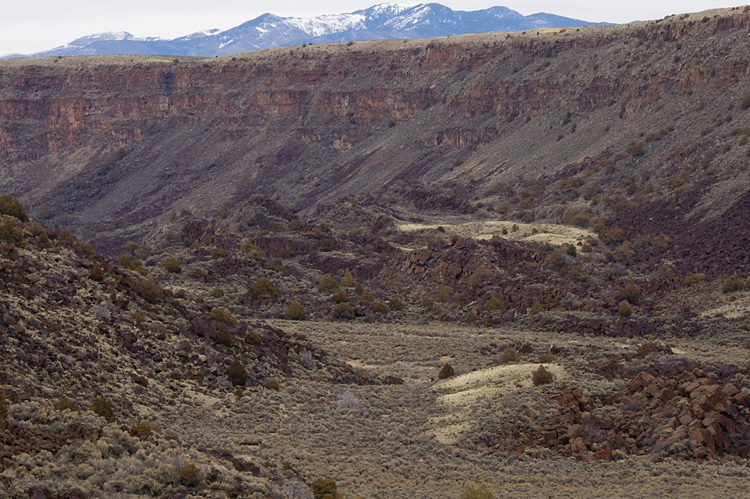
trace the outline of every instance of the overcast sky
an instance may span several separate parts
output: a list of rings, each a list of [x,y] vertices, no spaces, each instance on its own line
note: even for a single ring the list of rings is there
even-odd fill
[[[15,53],[31,53],[63,45],[81,36],[109,31],[127,31],[138,37],[153,36],[172,38],[211,28],[230,28],[267,12],[283,16],[308,16],[356,11],[383,2],[376,0],[328,0],[324,6],[308,0],[278,0],[271,2],[247,0],[38,0],[18,1],[0,0],[0,54]],[[658,19],[671,14],[700,11],[713,8],[745,5],[750,1],[712,0],[632,0],[621,2],[608,2],[604,0],[444,0],[437,2],[456,10],[475,10],[501,5],[514,9],[525,15],[540,12],[546,12],[589,21],[604,21],[622,23],[635,20]],[[420,3],[392,1],[388,3]]]

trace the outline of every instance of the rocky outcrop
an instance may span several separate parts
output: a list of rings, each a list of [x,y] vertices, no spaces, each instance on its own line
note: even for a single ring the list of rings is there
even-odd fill
[[[517,450],[529,447],[545,447],[583,460],[602,459],[612,460],[623,454],[643,455],[648,454],[689,458],[709,459],[724,456],[750,457],[750,392],[697,368],[688,370],[673,369],[659,373],[641,372],[629,381],[624,391],[597,403],[576,387],[563,387],[552,396],[559,408],[555,417],[540,424],[536,431],[499,437],[499,448],[505,450]],[[604,406],[595,411],[598,403]]]

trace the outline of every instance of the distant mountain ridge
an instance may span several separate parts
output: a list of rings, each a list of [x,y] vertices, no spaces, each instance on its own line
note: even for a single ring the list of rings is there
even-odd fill
[[[496,7],[475,11],[456,11],[436,3],[424,4],[382,4],[350,13],[325,15],[309,18],[280,17],[269,13],[227,30],[212,29],[173,39],[165,39],[156,37],[138,38],[127,32],[101,33],[78,38],[67,45],[29,55],[11,54],[2,58],[25,57],[108,55],[121,54],[195,56],[210,57],[284,46],[317,43],[389,39],[411,39],[491,32],[509,32],[551,27],[584,26],[598,24],[544,13],[525,16],[506,7]]]

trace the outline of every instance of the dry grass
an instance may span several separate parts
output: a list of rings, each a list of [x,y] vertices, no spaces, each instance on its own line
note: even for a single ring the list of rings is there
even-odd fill
[[[596,234],[588,230],[572,226],[544,223],[523,223],[497,220],[489,221],[472,221],[472,217],[455,217],[427,223],[419,223],[401,224],[397,226],[398,230],[408,232],[426,230],[434,230],[442,226],[447,233],[457,235],[461,237],[482,240],[488,240],[495,236],[499,236],[511,240],[544,243],[555,245],[576,245],[590,239],[597,239]]]

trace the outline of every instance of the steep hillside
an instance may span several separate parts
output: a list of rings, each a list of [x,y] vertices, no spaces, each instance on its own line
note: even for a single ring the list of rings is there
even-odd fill
[[[664,232],[678,242],[674,256],[701,251],[696,270],[718,273],[749,265],[741,246],[749,231],[740,214],[747,197],[748,110],[747,9],[736,8],[625,26],[554,30],[415,41],[397,41],[314,46],[250,53],[241,57],[181,60],[128,57],[2,61],[0,97],[1,190],[20,196],[37,216],[72,229],[102,249],[118,252],[121,242],[145,236],[154,222],[186,209],[200,215],[233,208],[254,193],[268,193],[298,211],[351,194],[369,193],[382,203],[402,203],[405,190],[423,189],[416,199],[434,198],[423,210],[462,206],[516,220],[572,221],[585,226],[617,223],[631,236]]]

